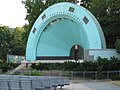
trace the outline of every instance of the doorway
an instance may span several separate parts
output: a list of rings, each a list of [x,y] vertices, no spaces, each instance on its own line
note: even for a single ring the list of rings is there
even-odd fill
[[[70,58],[76,60],[83,59],[84,57],[84,50],[82,46],[78,45],[75,45],[71,48],[70,53]]]

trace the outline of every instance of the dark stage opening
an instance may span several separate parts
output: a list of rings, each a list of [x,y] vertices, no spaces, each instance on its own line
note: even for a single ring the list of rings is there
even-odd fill
[[[84,51],[83,47],[82,47],[79,45],[75,45],[71,48],[70,53],[70,58],[76,60],[83,59],[84,57]]]

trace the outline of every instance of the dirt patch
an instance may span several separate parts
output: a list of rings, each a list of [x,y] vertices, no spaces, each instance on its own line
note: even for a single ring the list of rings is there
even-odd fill
[[[120,86],[120,81],[111,81],[111,83],[115,85]]]

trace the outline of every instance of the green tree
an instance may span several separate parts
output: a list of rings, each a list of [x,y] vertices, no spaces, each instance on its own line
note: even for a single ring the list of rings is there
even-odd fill
[[[120,39],[117,39],[115,43],[116,49],[119,54],[120,52]]]
[[[44,3],[43,4],[42,0],[28,0],[21,2],[24,4],[27,11],[26,20],[28,20],[30,26],[32,26],[39,15],[44,11],[46,7]]]
[[[29,25],[25,25],[21,28],[24,28],[24,32],[22,34],[22,40],[24,47],[25,50],[26,48],[27,42],[29,34],[30,28],[30,26]]]
[[[91,4],[92,0],[81,0],[81,6],[86,7],[84,8],[90,9],[90,2]]]
[[[10,45],[12,38],[12,36],[10,32],[10,28],[6,26],[0,26],[0,59],[2,60],[6,60],[7,53],[11,52],[10,51]]]
[[[91,4],[89,5],[91,6],[90,10],[96,17],[100,23],[103,29],[105,35],[108,48],[114,48],[115,46],[114,44],[116,40],[116,37],[119,37],[120,39],[120,0],[92,0]]]
[[[24,28],[20,27],[16,27],[13,32],[12,35],[13,37],[11,43],[11,48],[10,46],[11,50],[10,54],[19,55],[25,55],[25,45],[23,39],[23,33],[25,32]]]

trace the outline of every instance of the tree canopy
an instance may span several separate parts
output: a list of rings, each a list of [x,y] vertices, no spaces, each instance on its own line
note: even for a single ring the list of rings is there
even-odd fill
[[[115,43],[116,49],[119,54],[120,52],[120,39],[117,39]]]
[[[26,46],[23,40],[24,36],[23,38],[24,31],[25,32],[24,28],[18,27],[16,27],[13,32],[12,35],[11,48],[11,52],[10,53],[14,55],[25,55],[25,46]]]
[[[115,48],[115,42],[117,37],[119,37],[120,39],[120,0],[94,0],[91,2],[90,9],[90,10],[95,16],[98,20],[101,25],[104,32],[107,44],[107,47],[110,48]]]
[[[6,54],[10,52],[10,45],[12,38],[9,28],[10,27],[5,26],[1,27],[0,25],[0,59],[2,60],[6,60]]]
[[[23,43],[25,43],[23,38],[25,37],[23,35],[25,31],[24,28],[18,27],[17,27],[14,29],[10,28],[6,26],[1,26],[0,29],[0,60],[2,60],[6,61],[7,54],[20,55],[25,55],[25,44]]]

